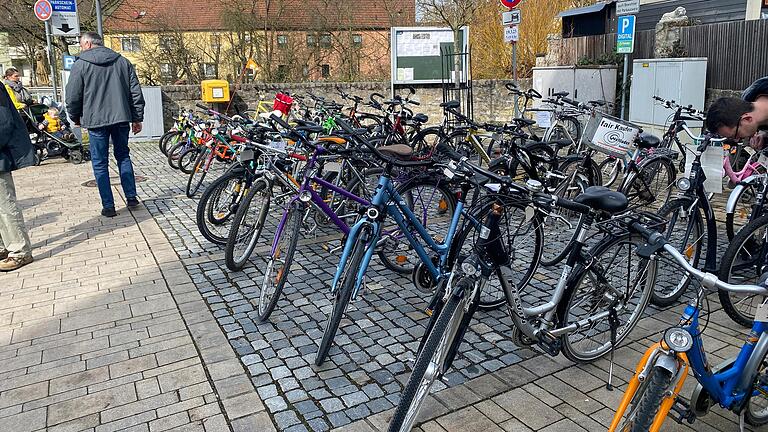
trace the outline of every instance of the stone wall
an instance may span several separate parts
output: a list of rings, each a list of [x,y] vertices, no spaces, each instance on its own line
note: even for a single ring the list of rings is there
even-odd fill
[[[255,109],[259,100],[273,100],[275,93],[279,91],[286,91],[299,94],[310,92],[317,95],[342,102],[336,91],[336,85],[346,92],[366,98],[375,92],[390,96],[390,82],[373,82],[339,83],[316,82],[308,83],[241,85],[233,97],[233,104],[242,109]],[[509,81],[499,80],[475,80],[473,84],[474,118],[479,121],[506,121],[512,118],[514,111],[513,98],[503,86]],[[182,109],[194,109],[196,103],[200,102],[201,90],[199,86],[193,85],[183,86],[162,86],[164,119],[167,129],[172,123],[172,118]],[[427,114],[430,118],[429,124],[439,123],[442,119],[442,110],[439,106],[443,101],[442,87],[436,86],[417,86],[415,100],[420,102],[420,106],[412,107],[414,111]],[[520,81],[520,87],[524,89],[531,88],[531,79]],[[212,108],[222,110],[226,108],[226,104]]]
[[[730,90],[718,89],[714,89],[710,88],[706,90],[705,101],[705,110],[710,106],[712,102],[721,97],[734,97],[741,98],[741,91]]]

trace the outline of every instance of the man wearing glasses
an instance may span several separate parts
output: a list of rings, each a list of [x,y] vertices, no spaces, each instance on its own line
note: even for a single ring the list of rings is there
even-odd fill
[[[751,138],[750,144],[753,148],[761,149],[765,141],[768,128],[768,76],[756,81],[742,93],[742,98],[724,97],[717,99],[709,108],[706,119],[706,126],[708,130],[721,136],[739,142],[746,138]]]

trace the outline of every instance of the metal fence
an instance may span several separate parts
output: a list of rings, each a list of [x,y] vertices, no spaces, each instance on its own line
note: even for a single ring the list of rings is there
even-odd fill
[[[738,21],[681,28],[681,47],[687,57],[708,57],[707,88],[738,90],[745,88],[757,78],[768,74],[768,20],[754,20],[750,21]],[[564,39],[558,61],[563,65],[575,64],[584,59],[596,59],[615,52],[616,33],[610,34]],[[630,58],[653,58],[655,32],[650,30],[636,32],[635,51]]]

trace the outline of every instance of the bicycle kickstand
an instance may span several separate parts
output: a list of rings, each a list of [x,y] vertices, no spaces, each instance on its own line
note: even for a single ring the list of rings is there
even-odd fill
[[[614,389],[612,382],[614,363],[614,355],[616,347],[617,330],[619,323],[617,315],[615,308],[611,307],[609,311],[609,317],[608,317],[610,329],[611,345],[610,356],[609,373],[606,388],[609,391],[613,391]]]

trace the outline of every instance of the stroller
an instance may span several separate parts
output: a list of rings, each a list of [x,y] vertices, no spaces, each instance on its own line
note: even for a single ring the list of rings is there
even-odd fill
[[[60,156],[74,164],[79,164],[90,159],[90,151],[83,144],[82,140],[77,138],[71,131],[64,108],[60,107],[60,121],[66,133],[49,132],[44,125],[44,117],[50,106],[43,104],[33,104],[28,106],[20,111],[25,120],[30,138],[36,150],[35,159],[36,164],[40,165],[44,160]]]

